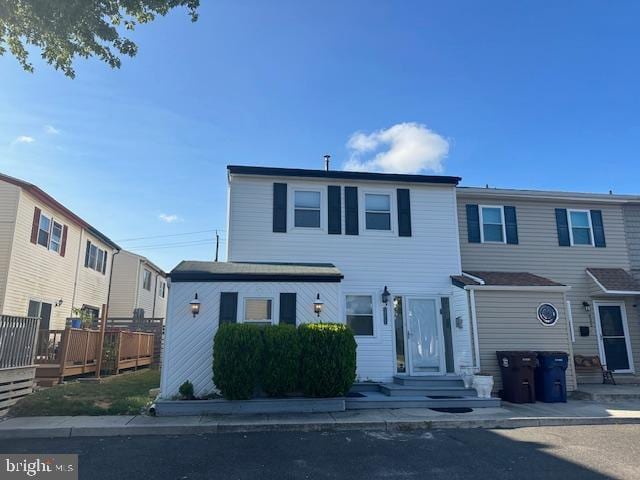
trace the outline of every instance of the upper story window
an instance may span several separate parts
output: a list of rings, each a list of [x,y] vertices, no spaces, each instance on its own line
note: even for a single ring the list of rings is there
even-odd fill
[[[106,272],[107,254],[105,250],[101,249],[94,244],[90,241],[87,241],[87,244],[85,258],[85,267],[92,269],[103,274]]]
[[[161,298],[165,298],[166,290],[166,283],[161,281],[159,284],[159,295]]]
[[[151,289],[151,273],[150,271],[145,269],[143,273],[143,288],[146,290],[150,291]]]
[[[317,191],[296,190],[294,193],[294,227],[311,228],[320,228],[321,218],[321,193]]]
[[[502,206],[480,206],[480,217],[482,242],[491,242],[504,243],[506,235],[505,232],[504,211]]]
[[[346,319],[347,323],[352,329],[355,335],[362,336],[374,336],[373,305],[373,297],[370,295],[346,295]]]
[[[51,218],[45,215],[46,214],[41,214],[39,219],[38,240],[37,239],[38,244],[43,246],[47,248],[49,247],[50,231],[51,227]]]
[[[570,210],[569,213],[569,230],[571,238],[571,245],[593,245],[593,238],[590,211]]]
[[[49,248],[57,253],[60,253],[62,238],[63,226],[57,222],[53,221],[52,223],[51,236],[50,241]]]
[[[391,230],[391,199],[389,194],[365,194],[365,224],[367,230]]]
[[[272,323],[272,299],[264,298],[246,298],[244,305],[244,322],[261,325],[263,324],[267,325]]]

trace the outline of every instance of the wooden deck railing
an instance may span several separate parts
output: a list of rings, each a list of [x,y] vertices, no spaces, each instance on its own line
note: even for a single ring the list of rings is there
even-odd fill
[[[32,392],[35,373],[34,359],[39,323],[39,318],[8,316],[0,315],[0,415],[4,415],[10,407],[23,397]]]
[[[44,330],[39,332],[36,360],[38,367],[36,374],[37,378],[56,378],[61,381],[66,377],[96,372],[98,361],[98,347],[100,339],[100,331],[69,328],[63,330]],[[154,335],[143,332],[115,331],[107,331],[105,335],[105,348],[103,352],[103,370],[115,370],[118,374],[120,370],[149,365],[153,362],[153,353]]]

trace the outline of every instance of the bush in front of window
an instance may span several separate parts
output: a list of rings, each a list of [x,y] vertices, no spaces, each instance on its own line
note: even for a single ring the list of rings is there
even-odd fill
[[[300,361],[301,349],[297,329],[292,325],[276,325],[263,328],[264,345],[261,381],[261,387],[268,396],[280,396],[297,391],[300,368]]]
[[[347,394],[356,378],[356,343],[353,332],[347,325],[330,323],[319,323],[317,324],[303,324],[298,328],[301,351],[301,359],[300,382],[302,390],[305,395],[317,397],[326,397],[343,396]]]
[[[216,386],[225,398],[231,400],[250,399],[253,395],[260,378],[262,369],[264,343],[261,327],[245,324],[225,324],[220,326],[214,338],[213,367],[213,380]]]

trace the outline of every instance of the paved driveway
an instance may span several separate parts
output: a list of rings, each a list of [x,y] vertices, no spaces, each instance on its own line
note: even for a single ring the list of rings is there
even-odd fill
[[[510,430],[441,430],[405,433],[370,432],[216,434],[212,435],[49,439],[29,439],[0,442],[0,452],[80,453],[80,477],[93,480],[130,478],[179,479],[355,479],[386,478],[447,479],[568,479],[640,478],[640,428],[636,425],[529,428]]]

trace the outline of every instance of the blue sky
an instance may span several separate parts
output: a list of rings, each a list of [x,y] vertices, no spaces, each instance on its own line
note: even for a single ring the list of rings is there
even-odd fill
[[[198,22],[192,25],[185,11],[175,11],[153,23],[139,27],[133,36],[139,46],[139,54],[116,71],[96,61],[76,61],[77,79],[70,80],[35,59],[36,74],[25,74],[11,56],[0,57],[0,170],[39,185],[115,240],[154,237],[120,243],[169,269],[184,258],[211,259],[214,253],[213,230],[218,229],[225,243],[226,164],[244,164],[321,168],[323,153],[332,153],[334,168],[353,167],[380,170],[421,170],[463,176],[463,184],[623,193],[638,193],[640,138],[639,2],[387,1],[203,1]]]

